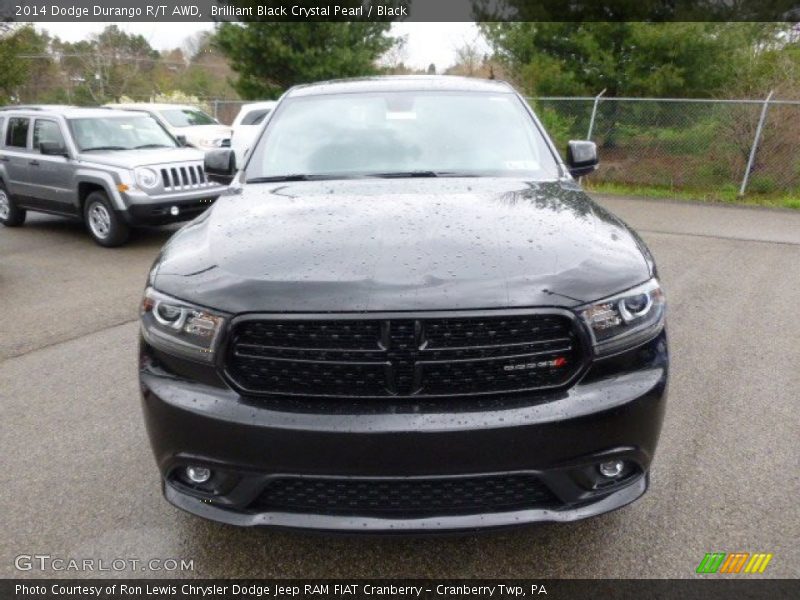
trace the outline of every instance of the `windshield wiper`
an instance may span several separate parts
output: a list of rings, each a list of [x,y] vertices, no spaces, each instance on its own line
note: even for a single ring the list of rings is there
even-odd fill
[[[299,181],[308,181],[332,179],[345,179],[350,177],[346,175],[324,174],[287,174],[289,175],[273,176],[259,177],[247,179],[246,183],[286,182]]]
[[[155,144],[145,144],[137,146],[136,146],[132,149],[136,150],[140,149],[157,148],[172,148],[176,146],[171,146],[164,144],[157,144],[153,143]]]
[[[386,178],[417,178],[450,177],[477,177],[477,175],[469,172],[447,171],[419,170],[414,170],[410,171],[385,172],[381,173],[369,173],[364,175],[365,177]]]
[[[119,146],[97,146],[95,147],[85,148],[81,150],[82,152],[97,151],[122,150],[127,150],[130,148]]]

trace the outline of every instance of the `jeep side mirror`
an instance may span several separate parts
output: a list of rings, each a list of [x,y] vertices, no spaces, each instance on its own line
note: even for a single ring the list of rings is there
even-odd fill
[[[187,139],[185,135],[177,135],[176,138],[177,141],[180,146],[183,147],[187,146]]]
[[[236,161],[234,151],[228,148],[209,150],[205,155],[205,169],[206,173],[210,178],[228,184],[236,173]]]
[[[568,142],[567,153],[567,166],[571,175],[577,177],[588,175],[596,169],[599,163],[596,144],[590,141],[580,141],[574,140]]]
[[[49,142],[43,141],[39,143],[39,149],[40,153],[44,155],[55,156],[62,156],[68,158],[69,154],[66,148],[61,144],[57,142]]]

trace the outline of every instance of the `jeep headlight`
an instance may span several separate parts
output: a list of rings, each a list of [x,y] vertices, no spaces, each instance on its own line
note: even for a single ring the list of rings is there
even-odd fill
[[[596,355],[609,355],[643,343],[655,337],[663,328],[666,308],[665,298],[657,280],[655,278],[643,284],[621,293],[575,309],[591,331]]]
[[[159,183],[159,178],[157,173],[153,169],[142,167],[135,169],[135,176],[137,184],[144,189],[151,189],[156,187]]]
[[[142,335],[148,343],[164,352],[192,360],[213,363],[218,340],[225,323],[225,318],[223,314],[170,297],[151,288],[146,288],[140,312]]]

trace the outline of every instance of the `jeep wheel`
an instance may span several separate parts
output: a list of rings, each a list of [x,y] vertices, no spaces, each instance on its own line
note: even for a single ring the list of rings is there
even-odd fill
[[[104,247],[113,247],[121,245],[127,241],[130,231],[128,226],[111,207],[105,192],[95,191],[88,195],[84,208],[84,217],[87,229],[95,242]]]
[[[0,223],[8,227],[15,227],[23,224],[26,217],[26,211],[17,207],[2,184],[0,184]]]

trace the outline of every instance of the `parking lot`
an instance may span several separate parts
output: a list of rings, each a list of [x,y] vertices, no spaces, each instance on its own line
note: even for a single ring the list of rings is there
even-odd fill
[[[0,576],[57,576],[86,574],[15,571],[14,556],[35,553],[71,558],[193,559],[196,577],[690,577],[706,552],[769,552],[775,555],[763,577],[800,577],[800,417],[800,213],[602,197],[601,201],[641,232],[657,259],[668,298],[672,370],[669,405],[648,495],[628,508],[587,521],[478,535],[422,538],[329,537],[262,530],[243,530],[204,521],[174,509],[162,499],[140,412],[136,375],[137,308],[148,267],[174,227],[137,232],[127,246],[112,250],[97,247],[78,224],[48,216],[30,216],[24,228],[0,230],[0,417],[2,433]],[[168,572],[122,572],[121,576],[169,576]]]

